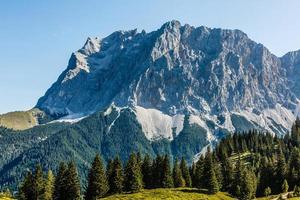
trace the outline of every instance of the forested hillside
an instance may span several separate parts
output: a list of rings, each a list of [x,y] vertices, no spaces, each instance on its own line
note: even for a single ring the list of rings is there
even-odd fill
[[[171,141],[166,139],[154,141],[149,141],[145,136],[140,125],[137,121],[133,112],[129,108],[120,112],[120,116],[114,109],[108,116],[101,112],[96,113],[74,124],[62,123],[52,123],[39,126],[22,131],[15,131],[4,128],[0,129],[0,148],[1,152],[0,159],[0,187],[9,186],[16,189],[21,179],[25,174],[24,169],[33,169],[36,163],[40,163],[44,170],[53,169],[57,169],[59,161],[69,161],[74,160],[77,164],[82,183],[85,183],[85,177],[95,154],[99,153],[106,163],[117,155],[119,155],[122,162],[126,162],[131,152],[139,152],[143,155],[149,154],[152,158],[159,154],[166,154],[170,156],[170,159],[183,157],[191,164],[194,155],[201,151],[204,146],[208,144],[206,140],[206,130],[195,124],[189,124],[187,116],[183,128],[180,134]],[[114,125],[110,126],[113,121]]]
[[[86,184],[80,184],[80,179],[78,175],[76,164],[73,161],[66,164],[62,161],[54,179],[50,170],[45,175],[41,166],[37,165],[36,169],[32,172],[28,171],[26,176],[19,189],[18,198],[28,200],[32,198],[37,199],[44,195],[50,196],[46,199],[60,199],[69,200],[80,199],[82,195],[87,199],[93,199],[123,193],[134,193],[142,191],[143,189],[168,188],[177,188],[184,187],[197,188],[203,192],[210,194],[215,194],[220,191],[227,192],[241,200],[252,199],[256,197],[267,196],[277,194],[288,194],[289,197],[293,196],[297,197],[300,196],[300,120],[297,120],[292,128],[291,133],[282,138],[275,137],[267,133],[260,133],[256,131],[252,131],[241,134],[236,133],[225,138],[218,144],[214,150],[208,149],[206,153],[200,157],[198,161],[189,166],[184,158],[176,157],[174,161],[171,160],[168,154],[162,155],[158,155],[154,158],[147,154],[135,153],[131,153],[130,157],[124,162],[117,156],[113,160],[109,160],[106,166],[99,155],[96,156],[88,172]]]

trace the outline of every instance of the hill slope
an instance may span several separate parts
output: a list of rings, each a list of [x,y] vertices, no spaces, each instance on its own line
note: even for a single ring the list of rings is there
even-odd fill
[[[229,195],[225,193],[221,193],[221,192],[214,195],[209,195],[202,193],[198,190],[196,189],[184,188],[180,188],[178,189],[162,189],[144,190],[143,192],[132,194],[126,194],[116,195],[110,196],[106,198],[102,198],[105,200],[138,200],[142,199],[147,200],[159,199],[180,200],[184,199],[187,200],[231,200],[235,199],[229,196]]]

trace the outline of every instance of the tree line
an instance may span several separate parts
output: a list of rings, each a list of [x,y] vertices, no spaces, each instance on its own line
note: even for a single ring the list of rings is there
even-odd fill
[[[275,137],[267,133],[261,133],[257,131],[250,131],[246,133],[234,134],[222,139],[213,151],[208,147],[205,154],[200,156],[198,160],[189,166],[184,158],[172,160],[168,155],[158,155],[153,159],[148,155],[142,156],[138,153],[132,153],[124,166],[118,156],[113,159],[108,161],[106,166],[99,155],[96,155],[88,174],[86,188],[82,190],[77,172],[76,166],[73,161],[67,164],[61,163],[55,176],[50,170],[45,176],[39,164],[33,173],[29,171],[20,187],[18,198],[24,200],[34,200],[38,199],[53,200],[71,200],[81,199],[82,195],[87,200],[92,200],[111,195],[125,192],[130,193],[138,192],[144,189],[183,187],[190,187],[204,189],[210,194],[214,194],[220,191],[225,191],[242,200],[251,199],[260,196],[268,196],[272,194],[278,194],[293,191],[294,196],[300,196],[300,121],[297,119],[291,130],[291,134],[286,134],[284,138]]]

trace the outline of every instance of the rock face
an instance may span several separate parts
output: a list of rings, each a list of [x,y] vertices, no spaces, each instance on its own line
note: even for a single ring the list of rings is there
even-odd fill
[[[190,122],[198,125],[207,130],[208,140],[218,139],[225,131],[242,131],[254,128],[260,128],[276,134],[284,134],[290,127],[298,112],[300,91],[299,79],[300,71],[300,52],[293,52],[279,58],[269,52],[267,48],[249,39],[246,34],[238,30],[211,29],[206,27],[195,27],[188,25],[182,25],[177,21],[172,21],[165,24],[158,30],[148,33],[143,31],[139,34],[136,30],[115,32],[104,39],[93,39],[89,38],[83,47],[71,56],[67,69],[60,75],[58,79],[38,102],[36,107],[55,117],[59,117],[67,115],[86,115],[109,108],[112,104],[116,107],[129,107],[134,111],[148,139],[153,140],[163,137],[173,140],[172,131],[175,127],[175,136],[179,134],[182,126],[184,115],[189,115]],[[164,120],[168,123],[161,123],[160,119]]]

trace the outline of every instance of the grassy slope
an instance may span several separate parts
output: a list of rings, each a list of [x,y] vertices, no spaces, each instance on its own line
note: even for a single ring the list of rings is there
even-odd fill
[[[0,126],[3,126],[7,128],[11,128],[15,130],[22,130],[30,128],[38,124],[36,115],[40,112],[42,112],[37,109],[30,109],[32,110],[25,111],[21,111],[11,112],[1,115],[0,116]]]
[[[235,199],[226,194],[220,192],[215,195],[209,195],[202,193],[198,192],[200,191],[196,189],[186,188],[180,188],[178,189],[161,189],[145,190],[139,193],[131,194],[123,194],[110,196],[106,198],[103,199],[106,200],[141,200],[139,199],[148,200],[164,199],[167,200],[183,200],[181,199],[188,200],[205,200],[231,200]]]

